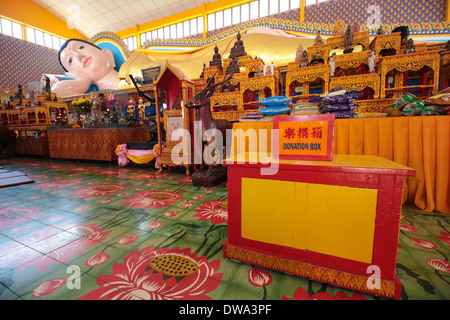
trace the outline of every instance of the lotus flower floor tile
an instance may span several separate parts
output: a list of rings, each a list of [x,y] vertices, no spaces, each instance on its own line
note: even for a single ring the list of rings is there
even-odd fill
[[[45,160],[33,158],[14,158],[0,161],[0,167],[25,173],[36,182],[29,184],[0,189],[0,300],[148,299],[237,300],[382,299],[372,295],[356,292],[229,260],[223,258],[223,244],[227,237],[227,185],[223,184],[213,188],[197,187],[181,170],[159,173],[151,166],[134,165],[123,168],[107,163]],[[427,213],[405,203],[403,207],[398,252],[397,273],[403,284],[402,300],[450,300],[450,215],[441,213]]]

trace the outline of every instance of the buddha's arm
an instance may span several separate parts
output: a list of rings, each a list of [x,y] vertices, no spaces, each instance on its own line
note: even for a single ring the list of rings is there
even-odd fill
[[[81,78],[77,78],[79,79],[70,80],[66,80],[58,82],[52,87],[52,92],[56,94],[59,97],[71,96],[75,95],[84,94],[89,88],[91,84],[90,80]]]

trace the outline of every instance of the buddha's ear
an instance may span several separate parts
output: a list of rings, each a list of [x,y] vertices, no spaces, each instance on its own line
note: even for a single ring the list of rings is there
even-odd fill
[[[110,50],[105,48],[106,49],[102,49],[102,50],[107,58],[108,61],[111,67],[114,68],[116,67],[114,56],[113,54]]]

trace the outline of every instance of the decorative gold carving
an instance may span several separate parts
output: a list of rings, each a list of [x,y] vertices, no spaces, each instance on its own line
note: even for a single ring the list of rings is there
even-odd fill
[[[216,105],[216,104],[220,106],[227,105],[231,105],[235,104],[237,109],[238,110],[242,110],[242,104],[241,93],[239,92],[227,92],[223,93],[218,93],[213,95],[210,99],[211,111],[213,112]]]
[[[358,32],[354,33],[352,45],[353,48],[359,44],[360,44],[365,48],[369,48],[369,31],[366,31],[362,32]],[[327,44],[329,45],[330,51],[336,48],[344,48],[344,35],[339,35],[341,36],[335,36],[327,39]]]
[[[384,49],[394,49],[396,54],[400,54],[401,44],[401,36],[400,32],[396,32],[394,33],[389,33],[378,35],[373,39],[369,46],[370,50],[374,50],[375,52],[376,58],[378,62],[380,52]]]
[[[288,91],[292,83],[296,81],[301,84],[308,84],[315,81],[317,78],[324,80],[324,87],[323,91],[326,92],[329,90],[329,68],[328,64],[319,65],[300,68],[298,63],[290,63],[288,66],[288,70],[286,76],[286,90]],[[303,96],[308,95],[309,90],[303,90],[304,93]]]
[[[360,91],[367,87],[373,88],[374,92],[374,97],[375,99],[379,98],[380,86],[380,75],[377,73],[370,74],[361,74],[348,76],[338,77],[331,78],[330,85],[330,89],[341,87],[345,88],[348,91],[354,91],[352,90]]]
[[[388,107],[392,105],[395,99],[394,98],[390,98],[388,99],[382,99],[362,100],[358,100],[356,103],[360,104],[358,108],[354,110],[357,113],[384,113],[384,110]]]
[[[215,75],[216,73],[216,81],[221,75],[222,77],[223,73],[222,68],[215,66],[211,67],[206,67],[204,70],[204,79],[209,79]]]
[[[324,44],[312,46],[307,49],[309,56],[309,63],[314,58],[320,59],[319,58],[323,59],[325,65],[326,63],[327,65],[330,51],[330,46],[326,43],[324,43]]]
[[[342,54],[333,56],[333,58],[336,64],[336,67],[340,67],[342,69],[354,68],[358,67],[363,64],[367,64],[370,53],[369,49],[364,51],[344,54]]]
[[[367,285],[368,276],[339,270],[323,266],[316,265],[311,263],[257,252],[234,246],[228,243],[226,244],[226,258],[232,259],[257,266],[291,274],[340,287],[342,287],[357,291],[370,293],[375,295],[393,298],[396,296],[397,284],[394,280],[384,279],[380,279],[381,289],[370,289]]]
[[[256,78],[250,78],[246,79],[241,82],[241,92],[243,93],[247,90],[254,91],[258,91],[263,90],[267,87],[271,89],[272,93],[272,95],[275,95],[276,91],[277,77],[273,75],[269,75],[271,76],[264,76]]]
[[[378,64],[378,70],[380,71],[381,79],[383,85],[381,86],[380,97],[384,99],[386,89],[384,85],[387,74],[394,69],[400,72],[415,71],[419,70],[425,66],[430,67],[433,71],[433,81],[432,94],[434,94],[438,91],[439,79],[439,72],[440,56],[438,51],[428,51],[416,53],[395,55],[396,56],[386,56],[381,59]]]

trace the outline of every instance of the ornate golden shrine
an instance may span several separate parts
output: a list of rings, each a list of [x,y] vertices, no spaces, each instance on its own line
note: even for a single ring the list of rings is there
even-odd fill
[[[67,103],[54,101],[44,101],[41,106],[18,107],[17,105],[14,109],[5,109],[0,111],[0,121],[1,123],[9,126],[11,130],[22,129],[17,127],[23,127],[26,129],[33,126],[52,125],[56,124],[57,116],[61,116],[68,117],[69,109]],[[27,130],[33,130],[32,128]]]
[[[249,55],[234,58],[239,61],[239,73],[234,73],[232,78],[229,83],[234,87],[230,90],[223,88],[215,92],[211,99],[211,110],[214,119],[225,119],[231,121],[237,121],[241,115],[255,110],[257,101],[263,98],[280,94],[279,86],[280,82],[280,71],[276,66],[265,64],[263,60],[259,58],[254,59]],[[195,87],[195,91],[199,92],[210,78],[215,75],[216,77],[215,81],[219,83],[226,75],[227,70],[230,66],[232,59],[228,58],[223,60],[223,69],[217,66],[209,67],[205,67],[203,71],[203,79],[194,79]],[[264,69],[269,67],[270,71]],[[252,101],[252,97],[257,97]]]
[[[445,89],[448,85],[449,87],[450,73],[450,51],[447,51],[441,54],[440,69],[440,86],[441,84],[440,90]]]
[[[355,32],[353,36],[352,47],[354,47],[358,45],[362,45],[365,48],[369,48],[369,31],[365,31],[361,32]],[[338,35],[340,36],[336,36],[328,38],[326,42],[330,49],[330,51],[334,49],[344,48],[344,35]]]
[[[300,62],[293,62],[288,64],[286,76],[286,93],[289,97],[293,97],[293,87],[294,82],[297,82],[304,87],[301,96],[301,97],[305,98],[310,96],[309,91],[309,85],[319,79],[323,80],[323,92],[327,92],[329,89],[329,64],[314,65],[316,66],[300,67]]]
[[[409,88],[405,86],[403,81],[405,74],[409,71],[418,71],[425,67],[429,67],[433,72],[433,80],[431,85],[427,85],[427,72],[422,69],[423,75],[420,86],[414,86],[425,90],[431,88],[431,94],[435,94],[438,90],[439,82],[440,56],[438,51],[425,51],[414,53],[383,57],[377,64],[377,68],[380,73],[381,80],[380,93],[380,98],[385,98],[386,92],[390,90],[395,91],[401,91]],[[389,89],[386,88],[386,83],[388,75],[392,70],[396,71],[395,75],[396,79],[394,81],[394,87]]]
[[[366,64],[367,66],[369,56],[371,52],[368,50],[364,50],[364,51],[348,53],[346,54],[334,55],[333,58],[336,64],[336,68],[347,69],[352,68],[356,68],[362,65],[362,64]]]
[[[370,51],[374,49],[377,62],[383,54],[381,54],[383,50],[387,51],[394,54],[400,54],[401,46],[401,32],[396,32],[394,33],[389,33],[377,35],[370,43],[369,47]]]
[[[330,85],[330,89],[342,87],[348,91],[360,91],[367,87],[368,87],[374,90],[374,99],[379,98],[380,86],[380,75],[377,73],[370,74],[361,74],[348,76],[336,77],[331,78]]]
[[[172,149],[181,141],[172,139],[172,133],[177,129],[184,129],[190,132],[190,121],[194,114],[184,106],[194,95],[195,89],[195,84],[184,76],[181,71],[166,63],[162,71],[154,83],[154,89],[156,93],[160,89],[165,91],[165,102],[168,108],[163,111],[164,124],[166,135],[165,148],[162,147],[162,136],[160,130],[160,116],[159,107],[156,108],[157,112],[158,138],[158,143],[160,151],[158,162],[160,166],[160,171],[162,171],[162,165],[173,166],[185,166],[186,170],[186,174],[190,174],[189,170],[190,166],[193,162],[192,159],[183,158],[181,163],[174,163],[172,157]],[[159,106],[159,94],[155,94],[156,106]],[[187,141],[183,136],[183,141]],[[185,146],[190,148],[192,146]]]

